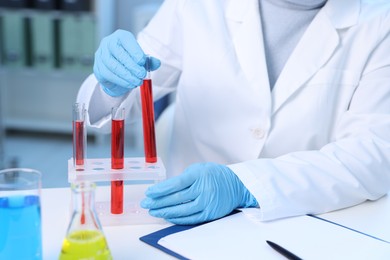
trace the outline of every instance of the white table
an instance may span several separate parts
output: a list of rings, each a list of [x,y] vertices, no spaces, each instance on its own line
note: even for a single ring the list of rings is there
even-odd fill
[[[71,192],[70,188],[53,188],[49,189],[42,189],[41,195],[42,215],[42,229],[43,259],[58,259],[61,250],[62,242],[65,236],[70,219],[70,212]],[[150,246],[139,240],[139,237],[172,225],[167,223],[161,224],[128,225],[122,226],[103,226],[103,231],[106,237],[113,259],[175,259],[161,251]],[[109,190],[104,187],[97,187],[96,196],[98,198],[100,194],[104,193]]]
[[[317,216],[324,219],[347,227],[366,234],[388,242],[390,243],[390,193],[376,201],[368,201],[359,205],[345,209],[323,214]]]
[[[44,259],[58,259],[61,249],[62,242],[66,234],[67,227],[70,220],[70,210],[71,192],[70,188],[42,189],[42,214],[43,244],[43,253]],[[106,237],[112,255],[114,259],[175,259],[163,252],[139,240],[140,237],[172,225],[163,221],[161,224],[126,225],[116,226],[103,226],[103,231]],[[390,242],[390,197],[386,196],[379,200],[374,202],[367,202],[354,207],[325,214],[319,215],[322,218],[379,238]],[[96,193],[97,201],[103,196],[109,194],[109,187],[97,187]],[[141,185],[136,185],[129,190],[139,195],[146,186]]]

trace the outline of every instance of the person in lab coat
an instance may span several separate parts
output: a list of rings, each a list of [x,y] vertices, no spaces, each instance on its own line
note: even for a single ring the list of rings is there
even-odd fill
[[[87,103],[90,125],[104,131],[110,131],[110,108],[116,104],[126,108],[129,120],[140,117],[139,87],[145,75],[145,52],[153,57],[152,67],[153,93],[156,99],[175,91],[175,101],[169,159],[165,162],[169,179],[149,188],[141,205],[149,210],[150,214],[178,224],[191,224],[213,220],[227,215],[235,208],[253,207],[252,213],[262,221],[311,213],[316,214],[336,210],[379,198],[390,190],[390,2],[386,0],[310,0],[165,0],[158,12],[136,40],[130,32],[119,30],[102,40],[95,56],[94,74],[85,80],[79,91],[78,101]]]

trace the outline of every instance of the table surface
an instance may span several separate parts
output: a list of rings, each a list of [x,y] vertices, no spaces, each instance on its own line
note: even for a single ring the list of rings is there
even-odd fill
[[[387,242],[390,243],[390,192],[387,195],[375,201],[368,201],[359,205],[348,208],[327,213],[319,215],[317,216],[319,217],[366,234]]]
[[[70,188],[51,188],[47,189],[42,189],[41,195],[42,213],[42,227],[43,259],[58,259],[61,250],[62,242],[65,236],[70,219],[71,209],[71,192]],[[148,224],[135,224],[115,226],[103,226],[103,231],[106,237],[112,255],[114,259],[176,259],[169,255],[140,241],[139,238],[155,231],[168,227],[172,225],[166,222],[160,221],[160,223]],[[325,214],[319,215],[319,217],[376,237],[386,241],[390,241],[390,225],[385,226],[382,224],[387,222],[390,216],[390,197],[386,196],[375,202],[367,202],[354,207]],[[97,202],[110,193],[109,186],[98,186],[95,193]],[[132,185],[127,190],[136,197],[142,194],[147,185]]]
[[[61,250],[62,242],[66,234],[67,228],[70,221],[70,212],[71,192],[70,188],[50,188],[41,190],[42,232],[43,259],[58,259]],[[150,246],[139,240],[139,237],[172,225],[168,223],[162,223],[160,224],[126,225],[116,226],[103,226],[103,231],[106,237],[113,259],[175,259],[167,254],[155,248]],[[108,191],[107,187],[102,187],[98,186],[96,192],[96,197]],[[133,191],[136,192],[138,187]],[[141,186],[143,185],[134,185]]]

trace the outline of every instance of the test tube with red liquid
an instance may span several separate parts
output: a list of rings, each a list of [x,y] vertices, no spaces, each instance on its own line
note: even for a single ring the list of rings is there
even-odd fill
[[[80,171],[84,170],[84,162],[86,154],[86,131],[85,118],[86,112],[85,105],[80,103],[75,103],[73,106],[73,118],[72,122],[73,140],[73,163],[76,170]]]
[[[112,110],[112,122],[111,145],[111,169],[124,169],[124,127],[125,109],[123,108],[114,107]],[[123,180],[119,181],[111,181],[111,214],[123,214]]]
[[[155,132],[154,107],[152,89],[152,81],[150,77],[151,65],[151,60],[149,56],[147,56],[146,61],[145,67],[147,71],[147,75],[143,82],[142,86],[140,88],[141,93],[142,115],[143,129],[144,143],[145,161],[148,163],[153,163],[157,162],[156,143],[155,136]]]

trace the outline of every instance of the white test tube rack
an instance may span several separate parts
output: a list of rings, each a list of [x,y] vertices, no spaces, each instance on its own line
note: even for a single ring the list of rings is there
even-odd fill
[[[111,214],[111,203],[110,194],[101,200],[99,200],[99,194],[95,194],[95,207],[100,221],[103,226],[125,225],[138,224],[148,224],[163,223],[163,220],[150,216],[147,210],[140,207],[140,202],[144,197],[144,190],[134,188],[140,184],[154,184],[166,179],[166,173],[164,165],[162,161],[159,157],[156,163],[146,163],[144,157],[133,157],[129,158],[124,158],[124,169],[111,169],[111,158],[88,159],[84,159],[84,170],[75,169],[73,159],[68,159],[68,179],[69,183],[84,181],[99,182],[124,181],[128,181],[131,185],[125,185],[124,190],[124,202],[122,214]]]

